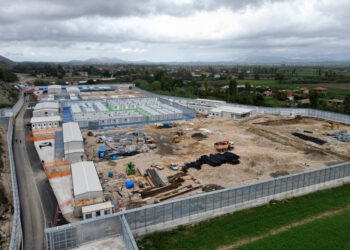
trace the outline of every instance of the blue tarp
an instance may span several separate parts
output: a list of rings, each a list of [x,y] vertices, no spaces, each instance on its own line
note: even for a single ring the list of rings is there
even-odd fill
[[[63,107],[62,114],[63,114],[63,118],[64,122],[72,122],[73,120],[70,109],[70,107]]]

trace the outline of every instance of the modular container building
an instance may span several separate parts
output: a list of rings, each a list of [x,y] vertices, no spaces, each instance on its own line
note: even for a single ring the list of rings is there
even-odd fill
[[[75,163],[71,164],[72,177],[73,185],[74,201],[78,201],[103,197],[103,193],[101,185],[99,180],[98,175],[93,162],[91,161],[82,161]]]
[[[55,128],[59,127],[61,121],[61,117],[59,116],[45,116],[43,117],[32,117],[30,121],[32,130],[47,129],[51,128]]]
[[[250,117],[254,114],[254,111],[250,109],[244,108],[235,107],[231,106],[219,106],[221,107],[214,108],[209,111],[209,117],[213,117],[228,118],[236,120],[236,119],[240,119]]]
[[[41,103],[37,103],[33,111],[33,117],[37,117],[52,116],[59,116],[59,103],[57,102],[39,102]]]
[[[63,123],[63,135],[64,149],[65,157],[69,163],[73,163],[75,162],[82,161],[84,158],[84,150],[83,139],[79,126],[79,124],[75,122],[69,122],[67,123]]]
[[[62,87],[59,85],[49,85],[48,88],[48,94],[58,94],[62,92]]]

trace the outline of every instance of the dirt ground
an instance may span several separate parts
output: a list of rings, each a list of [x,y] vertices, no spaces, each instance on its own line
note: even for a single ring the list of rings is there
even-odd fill
[[[145,95],[139,92],[134,90],[135,89],[130,90],[126,87],[122,87],[115,91],[109,91],[89,92],[81,92],[80,95],[84,100],[104,99],[119,98],[133,98],[146,97]]]
[[[87,140],[86,151],[88,158],[94,160],[98,172],[103,174],[101,181],[105,191],[106,197],[126,204],[131,201],[141,201],[137,195],[132,196],[130,191],[120,190],[126,179],[134,179],[141,182],[144,178],[118,176],[125,174],[125,166],[131,160],[143,175],[153,162],[163,167],[165,169],[157,171],[163,181],[167,183],[167,177],[177,172],[170,169],[169,164],[174,163],[181,167],[187,162],[194,161],[202,155],[215,153],[214,142],[225,140],[233,141],[235,146],[232,152],[240,156],[240,164],[236,165],[224,164],[218,167],[212,167],[208,165],[203,165],[201,170],[189,169],[185,184],[200,185],[216,184],[226,188],[272,178],[276,176],[300,172],[348,161],[350,157],[350,143],[341,142],[332,137],[327,136],[322,134],[337,131],[325,126],[327,121],[310,118],[299,119],[295,118],[286,118],[270,115],[260,115],[241,121],[234,121],[226,119],[208,118],[201,118],[179,122],[177,127],[165,129],[157,129],[153,124],[146,126],[142,130],[153,137],[158,148],[148,152],[115,160],[98,160],[97,155],[97,147],[96,138],[87,136],[87,130],[83,134]],[[327,141],[322,147],[312,142],[306,141],[292,135],[293,132],[298,132]],[[183,129],[184,133],[180,142],[176,144],[171,141],[173,137],[179,129]],[[107,131],[105,133],[132,132],[136,129],[122,127],[118,129]],[[201,193],[201,188],[175,198]],[[340,125],[339,130],[349,130],[350,126]],[[203,134],[198,141],[198,136],[192,139],[192,135],[197,133]],[[113,171],[114,178],[108,178],[108,171]],[[148,204],[154,202],[153,198],[143,202]],[[305,129],[313,133],[304,133]],[[119,190],[123,197],[115,192]]]
[[[3,151],[1,158],[3,164],[3,168],[0,168],[0,188],[4,188],[4,192],[8,201],[5,205],[0,202],[0,233],[1,237],[0,238],[0,249],[7,249],[10,243],[12,226],[13,214],[13,207],[11,179],[9,160],[8,156],[7,137],[6,138],[7,132],[7,126],[0,126],[0,135],[1,147]]]

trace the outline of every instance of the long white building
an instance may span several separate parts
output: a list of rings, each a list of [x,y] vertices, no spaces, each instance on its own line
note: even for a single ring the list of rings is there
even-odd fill
[[[68,161],[70,163],[81,161],[84,159],[84,150],[83,139],[78,123],[74,122],[70,122],[68,123],[63,123],[63,135],[64,149],[65,157]]]
[[[36,104],[33,110],[33,117],[37,117],[52,116],[59,116],[59,103],[57,102],[42,102]]]

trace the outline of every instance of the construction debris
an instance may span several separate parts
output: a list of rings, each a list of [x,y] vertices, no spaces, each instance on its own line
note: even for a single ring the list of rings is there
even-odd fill
[[[303,134],[297,133],[292,133],[292,135],[300,138],[301,139],[308,141],[310,141],[316,144],[321,145],[323,145],[328,142],[325,141],[315,137],[309,136]]]
[[[288,172],[284,170],[279,170],[281,171],[277,171],[270,174],[271,177],[276,178],[282,176],[289,175],[289,172]]]
[[[206,155],[202,155],[198,160],[194,162],[186,163],[182,168],[182,170],[186,170],[190,168],[194,168],[200,171],[202,164],[207,164],[213,167],[216,167],[221,165],[225,163],[234,164],[238,164],[240,163],[239,158],[239,156],[231,152],[226,152],[222,154],[219,154],[221,153]]]
[[[209,192],[217,190],[223,189],[225,188],[219,185],[213,184],[209,184],[207,185],[206,185],[202,187],[202,191],[207,192]]]
[[[140,191],[141,196],[143,199],[145,198],[154,196],[158,194],[162,193],[178,188],[180,185],[181,187],[181,182],[177,182],[179,183],[174,183],[167,186],[145,190],[141,192]]]
[[[165,184],[159,176],[156,170],[154,169],[148,169],[146,170],[146,174],[149,178],[150,176],[150,179],[156,187],[164,187],[165,185]]]
[[[337,131],[333,133],[329,134],[330,133],[326,133],[325,135],[334,137],[335,138],[339,141],[346,142],[350,142],[350,135],[347,130],[340,130],[342,131]]]

